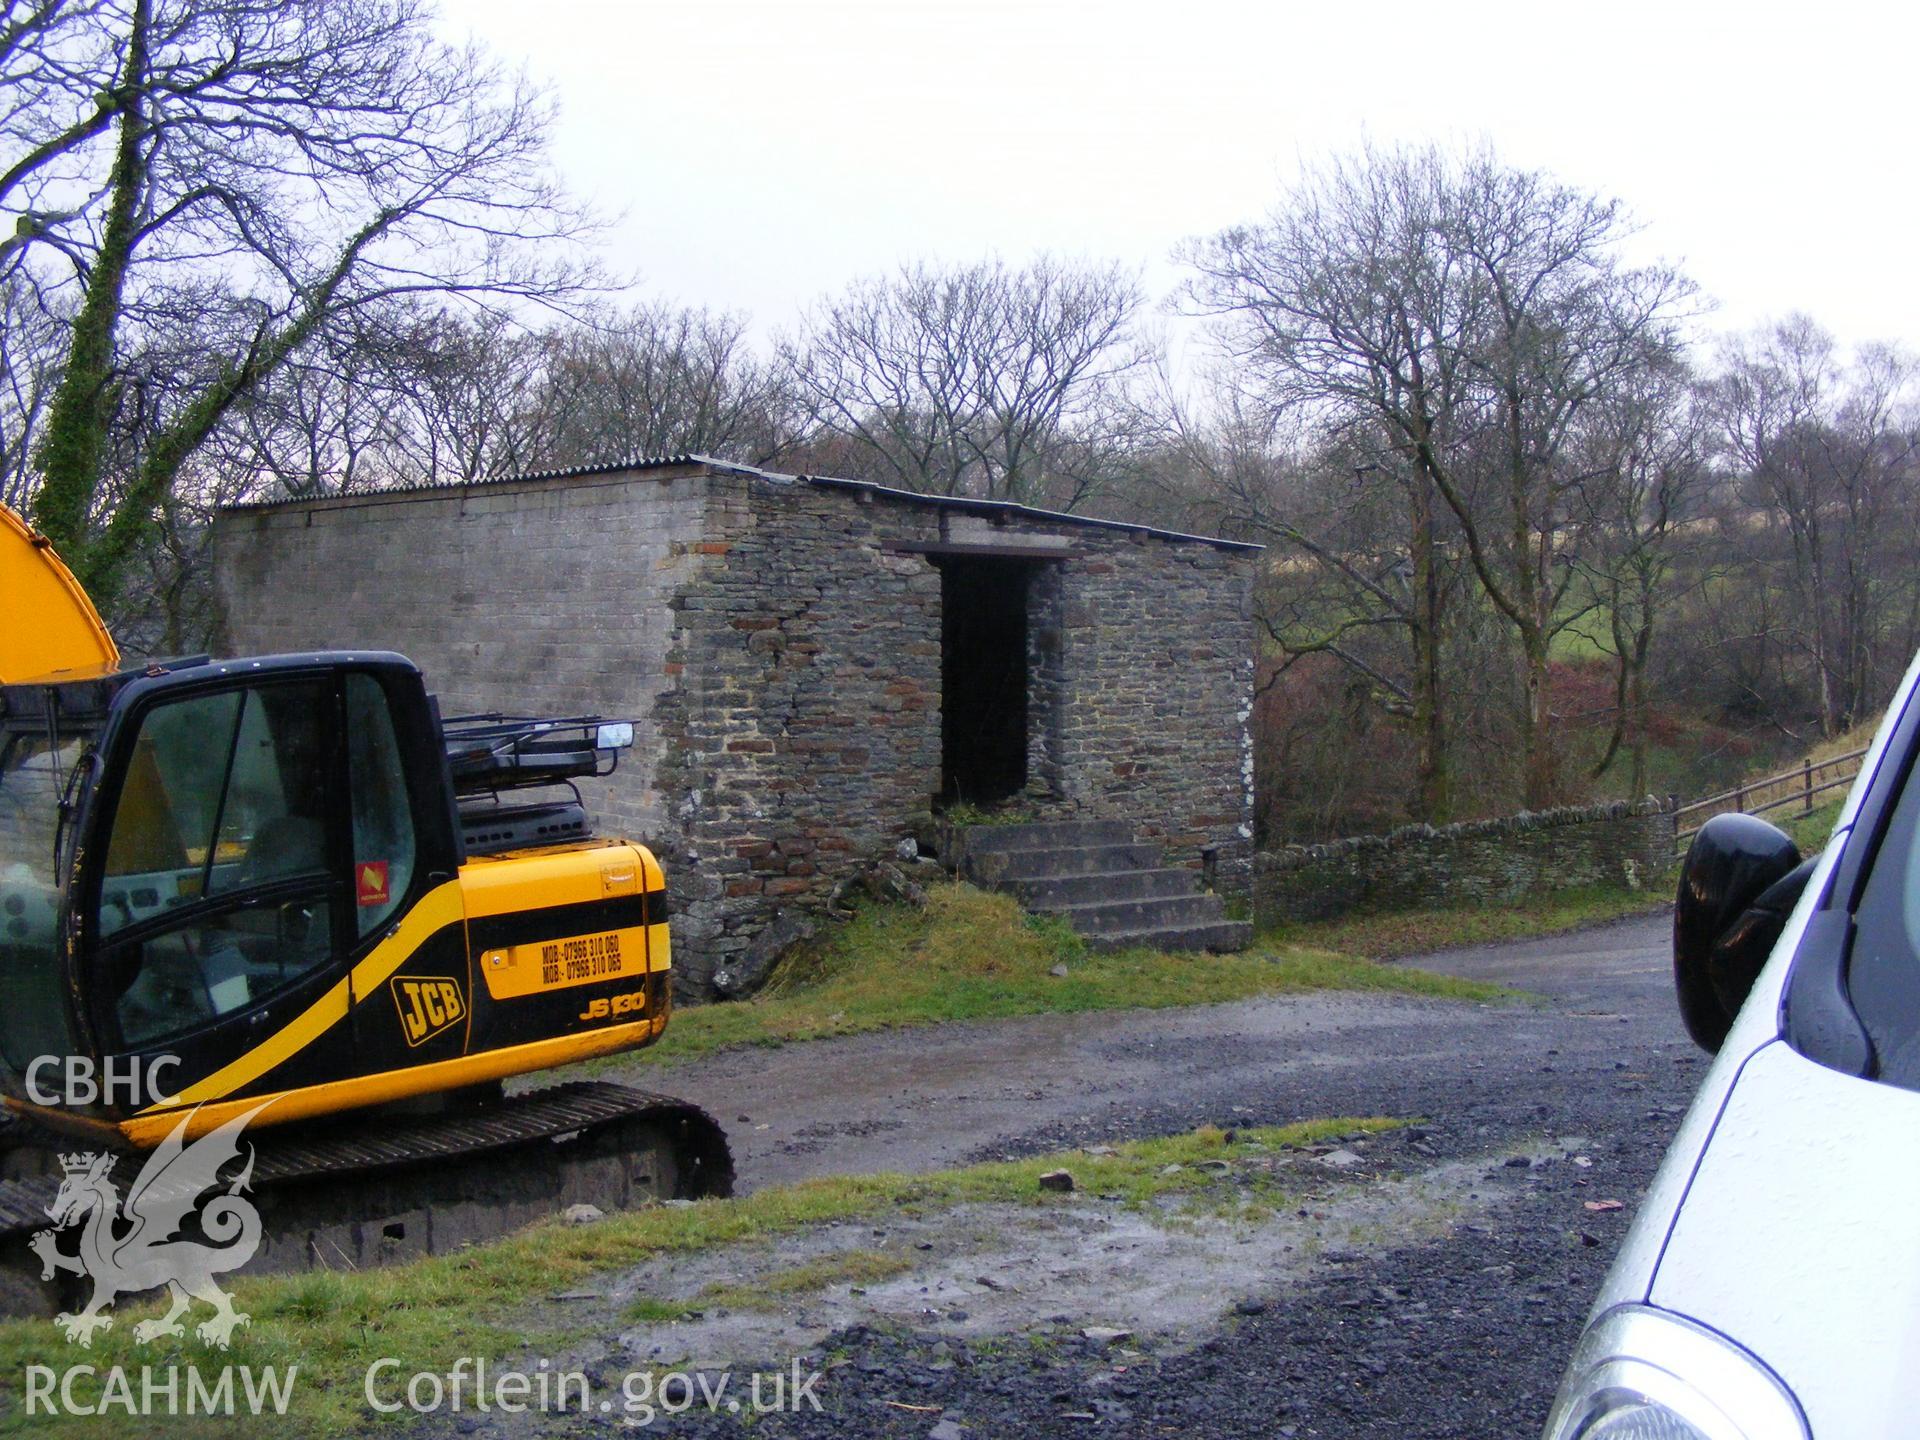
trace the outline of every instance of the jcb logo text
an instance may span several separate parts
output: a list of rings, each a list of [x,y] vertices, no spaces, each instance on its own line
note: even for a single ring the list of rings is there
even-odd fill
[[[440,977],[396,977],[391,983],[404,1036],[410,1046],[415,1046],[466,1018],[466,1006],[460,986],[452,979]]]

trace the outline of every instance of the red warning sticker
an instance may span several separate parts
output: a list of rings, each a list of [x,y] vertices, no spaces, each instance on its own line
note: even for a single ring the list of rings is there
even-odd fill
[[[389,867],[386,861],[357,862],[355,869],[357,902],[361,908],[387,904],[390,898],[389,887]]]

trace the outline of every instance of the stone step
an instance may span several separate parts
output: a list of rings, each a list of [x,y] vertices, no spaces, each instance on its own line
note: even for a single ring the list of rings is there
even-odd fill
[[[1210,952],[1222,953],[1244,950],[1252,941],[1251,922],[1221,919],[1210,923],[1168,926],[1128,931],[1115,931],[1084,937],[1088,948],[1101,953],[1138,947],[1173,953]]]
[[[1195,870],[1160,867],[1007,881],[1003,886],[1029,910],[1046,911],[1074,905],[1192,895],[1197,892],[1200,876]]]
[[[1173,897],[1114,901],[1055,907],[1048,912],[1067,920],[1080,935],[1089,936],[1172,927],[1203,925],[1226,919],[1223,904],[1216,894],[1187,894]]]
[[[1132,822],[1124,820],[1038,822],[1022,824],[968,826],[959,832],[963,855],[974,856],[1011,850],[1047,849],[1132,843],[1135,837]]]
[[[1130,844],[1103,844],[1073,847],[1009,849],[970,856],[962,869],[972,878],[991,886],[1008,882],[1162,868],[1165,855],[1157,846]]]

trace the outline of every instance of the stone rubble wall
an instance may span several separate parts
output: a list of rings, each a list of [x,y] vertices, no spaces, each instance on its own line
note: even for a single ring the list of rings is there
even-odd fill
[[[1062,566],[1059,613],[1063,654],[1057,682],[1056,752],[1049,761],[1065,801],[1079,819],[1135,819],[1138,838],[1165,846],[1171,864],[1207,870],[1215,889],[1245,895],[1252,855],[1253,771],[1250,719],[1254,676],[1250,554],[1195,544],[1173,544],[1137,535],[1080,541],[1086,557]]]
[[[1411,825],[1383,836],[1354,837],[1323,844],[1259,853],[1253,859],[1252,896],[1256,924],[1325,919],[1354,911],[1509,903],[1530,892],[1594,885],[1663,889],[1676,861],[1674,802],[1650,797],[1642,801],[1567,808],[1440,827]]]
[[[871,511],[842,494],[763,481],[721,480],[712,498],[699,566],[669,600],[676,624],[666,666],[673,685],[656,706],[654,722],[668,753],[660,781],[672,794],[672,841],[661,842],[677,901],[676,952],[683,984],[699,989],[716,972],[736,965],[756,936],[792,908],[818,909],[838,880],[911,837],[940,787],[941,578],[923,556],[882,550]]]
[[[1014,517],[994,522],[921,504],[806,485],[755,480],[719,482],[699,570],[671,601],[679,622],[668,663],[677,683],[656,709],[670,756],[661,779],[678,797],[681,945],[699,954],[698,976],[729,968],[789,909],[820,909],[836,884],[926,833],[941,780],[941,576],[935,559],[902,547],[953,544],[1054,547],[1064,558],[1037,563],[1029,587],[1029,799],[1050,816],[1130,819],[1140,837],[1167,845],[1172,862],[1200,866],[1211,851],[1224,885],[1245,881],[1252,805],[1243,763],[1251,688],[1250,553]]]

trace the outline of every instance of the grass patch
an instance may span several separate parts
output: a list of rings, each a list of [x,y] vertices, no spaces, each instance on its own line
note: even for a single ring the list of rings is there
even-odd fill
[[[1378,914],[1355,914],[1328,921],[1308,922],[1278,927],[1263,937],[1273,943],[1352,953],[1377,960],[1471,945],[1558,934],[1617,919],[1658,912],[1672,902],[1665,878],[1642,892],[1606,887],[1569,889],[1526,899],[1516,908],[1451,907]]]
[[[1875,737],[1884,718],[1884,710],[1862,720],[1846,731],[1827,740],[1817,742],[1806,752],[1805,762],[1818,766],[1840,755],[1868,747]]]
[[[1782,815],[1778,813],[1767,817],[1789,834],[1804,855],[1812,855],[1824,849],[1844,805],[1846,796],[1844,791],[1830,792],[1832,797],[1809,813]]]
[[[638,1324],[661,1324],[674,1322],[687,1316],[695,1306],[690,1302],[661,1300],[651,1296],[640,1296],[631,1301],[623,1311],[625,1319]]]
[[[941,816],[946,823],[959,829],[982,826],[1007,826],[1033,823],[1041,817],[1032,804],[1007,803],[985,808],[965,801],[948,807]]]
[[[1268,936],[1262,943],[1282,981],[1274,987],[1274,992],[1326,990],[1341,990],[1408,995],[1478,1002],[1508,1001],[1526,998],[1526,992],[1509,987],[1403,966],[1382,964],[1379,959],[1286,944]]]
[[[1806,856],[1823,851],[1852,787],[1842,784],[1816,794],[1814,808],[1803,812],[1800,808],[1808,776],[1795,766],[1811,767],[1811,782],[1818,785],[1837,780],[1849,772],[1837,768],[1836,757],[1869,747],[1884,717],[1876,714],[1835,737],[1812,744],[1798,760],[1775,760],[1748,777],[1745,799],[1747,811],[1785,831]],[[1696,813],[1687,823],[1698,827],[1707,818]],[[1716,814],[1731,811],[1731,801],[1723,801]],[[1761,812],[1754,808],[1768,802],[1780,802]],[[1757,782],[1771,777],[1775,783],[1766,786]],[[1860,762],[1849,761],[1856,771]]]
[[[89,1353],[69,1349],[47,1321],[0,1323],[0,1395],[5,1396],[7,1430],[21,1428],[21,1386],[27,1364],[95,1366],[95,1383],[75,1386],[77,1400],[93,1404],[100,1394],[98,1376],[114,1365],[126,1367],[138,1386],[139,1367],[196,1364],[205,1374],[225,1364],[300,1368],[292,1409],[275,1427],[283,1435],[334,1435],[382,1429],[364,1399],[365,1370],[376,1358],[397,1358],[401,1377],[420,1371],[445,1374],[460,1356],[507,1357],[545,1348],[559,1353],[578,1338],[529,1330],[517,1320],[529,1303],[664,1252],[685,1252],[888,1213],[934,1212],[965,1204],[1059,1205],[1076,1199],[1040,1190],[1039,1175],[1066,1166],[1082,1190],[1141,1207],[1185,1194],[1201,1201],[1229,1169],[1258,1165],[1263,1155],[1358,1132],[1376,1133],[1406,1122],[1380,1117],[1333,1119],[1226,1133],[1211,1127],[1183,1135],[1118,1145],[1108,1154],[1072,1152],[925,1174],[821,1178],[733,1199],[623,1213],[587,1227],[552,1221],[472,1251],[374,1271],[240,1278],[233,1285],[237,1305],[253,1317],[224,1356],[196,1345],[138,1346],[131,1339],[134,1322],[159,1310],[156,1304],[124,1304]],[[108,1416],[34,1421],[41,1433],[97,1435],[258,1433],[261,1421],[245,1417],[223,1425],[160,1419],[150,1432],[118,1411]],[[852,1252],[782,1272],[756,1288],[795,1295],[863,1274],[898,1273],[880,1252]],[[660,1322],[683,1315],[688,1305],[647,1300],[628,1306],[628,1319]],[[1284,1188],[1285,1171],[1265,1187]]]
[[[902,906],[873,906],[785,961],[763,990],[751,1000],[686,1009],[676,1013],[663,1040],[639,1054],[595,1062],[595,1070],[672,1063],[743,1045],[771,1045],[882,1029],[1046,1012],[1063,1013],[1215,1003],[1310,990],[1353,989],[1484,1000],[1512,994],[1496,987],[1371,962],[1288,941],[1264,942],[1241,954],[1173,957],[1145,949],[1095,955],[1059,917],[1025,915],[1011,898],[956,884],[931,886],[925,911]]]
[[[1843,784],[1817,793],[1813,811],[1802,813],[1799,808],[1809,779],[1816,787],[1856,772],[1861,761],[1852,759],[1843,770],[1836,758],[1869,747],[1883,719],[1877,715],[1832,738],[1814,743],[1799,758],[1771,761],[1746,779],[1745,808],[1792,834],[1803,849],[1822,847],[1851,787]],[[1688,822],[1697,826],[1705,817],[1695,814]],[[1772,802],[1776,807],[1762,812],[1755,808]],[[1731,800],[1721,802],[1720,811],[1731,810]]]
[[[797,1297],[816,1294],[838,1285],[865,1285],[891,1278],[912,1269],[915,1261],[905,1254],[857,1248],[760,1276],[750,1283],[710,1285],[699,1294],[700,1304],[740,1310],[778,1311]]]

